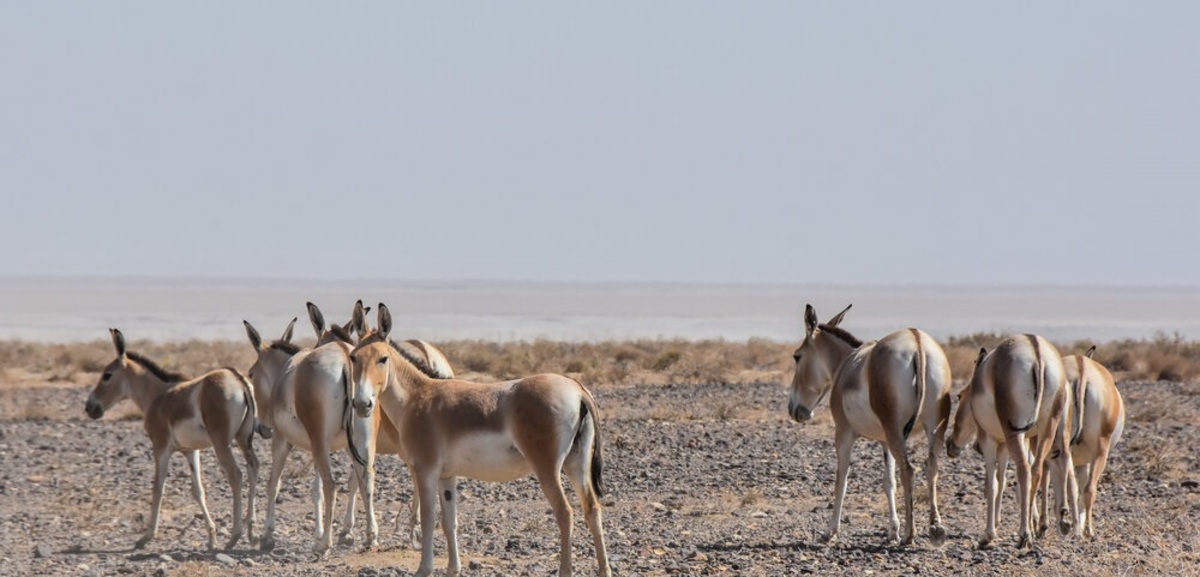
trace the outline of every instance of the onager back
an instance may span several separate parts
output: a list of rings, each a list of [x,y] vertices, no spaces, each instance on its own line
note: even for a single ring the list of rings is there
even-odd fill
[[[850,306],[823,325],[818,322],[815,309],[806,305],[804,340],[794,354],[795,370],[789,402],[789,414],[798,422],[808,421],[823,397],[831,392],[830,405],[835,423],[835,441],[838,463],[833,509],[826,538],[833,541],[838,535],[852,447],[860,435],[883,444],[886,468],[884,479],[890,517],[888,541],[901,539],[895,501],[895,464],[899,461],[905,496],[906,532],[901,540],[905,543],[911,543],[915,532],[913,512],[913,470],[909,460],[906,442],[911,432],[924,430],[929,441],[927,472],[930,498],[929,537],[937,547],[944,543],[946,536],[938,508],[938,455],[949,419],[951,375],[948,361],[942,348],[931,336],[917,329],[896,331],[877,341],[862,343],[838,326]]]
[[[126,349],[124,337],[119,330],[109,329],[118,356],[104,370],[100,381],[89,395],[84,408],[90,418],[98,419],[114,404],[126,398],[132,399],[143,413],[144,428],[151,441],[155,467],[151,516],[147,530],[134,546],[140,549],[156,536],[164,487],[171,453],[178,451],[187,453],[192,479],[192,492],[201,509],[208,534],[208,548],[216,548],[216,527],[207,508],[199,460],[199,450],[212,447],[232,489],[233,501],[233,527],[225,548],[234,547],[243,532],[242,501],[242,476],[230,448],[236,442],[244,456],[249,479],[247,525],[249,540],[254,542],[255,493],[259,463],[252,447],[252,436],[256,427],[256,405],[252,387],[247,378],[235,369],[222,368],[193,379],[165,371],[148,359]]]
[[[982,351],[970,383],[961,393],[952,436],[947,441],[947,451],[952,458],[976,436],[985,461],[985,496],[987,503],[987,525],[979,547],[988,547],[995,538],[1000,496],[997,490],[997,475],[1003,475],[1001,452],[1007,450],[1008,457],[1017,467],[1020,520],[1019,548],[1032,545],[1033,535],[1031,530],[1035,493],[1041,482],[1052,449],[1065,455],[1066,439],[1070,437],[1069,416],[1070,396],[1062,360],[1054,346],[1041,336],[1018,335],[1007,338],[991,352]],[[1074,475],[1069,457],[1055,461],[1072,487]],[[1034,438],[1032,468],[1029,460],[1030,438]],[[1073,512],[1075,507],[1075,498],[1067,497]],[[1044,498],[1041,519],[1046,519]]]

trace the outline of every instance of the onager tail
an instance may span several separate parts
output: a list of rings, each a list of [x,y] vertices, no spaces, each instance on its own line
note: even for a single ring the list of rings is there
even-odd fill
[[[352,398],[350,388],[351,377],[349,366],[345,366],[343,370],[341,381],[342,381],[344,398],[343,415],[343,426],[347,439],[347,446],[354,461],[359,465],[365,467],[367,464],[367,459],[356,444],[354,434]]]
[[[1074,418],[1071,422],[1072,430],[1070,441],[1068,446],[1074,446],[1079,444],[1081,438],[1084,420],[1084,412],[1087,382],[1085,375],[1085,356],[1077,357],[1078,363],[1078,379],[1073,388],[1069,382],[1068,387],[1072,389],[1075,403],[1074,412]],[[1094,349],[1094,347],[1088,351],[1089,355]]]
[[[253,387],[249,380],[239,371],[229,368],[232,373],[236,375],[241,383],[247,408],[239,432],[249,419],[250,426],[247,441],[247,446],[252,446],[253,437],[256,431],[264,438],[271,438],[270,429],[258,421],[257,416],[257,403],[254,393]],[[267,434],[263,435],[263,430],[267,431]]]
[[[917,419],[922,411],[927,386],[926,365],[926,361],[920,332],[914,328],[910,328],[910,330],[916,340],[915,369],[916,401],[916,408],[911,419],[906,424],[903,430],[903,435],[906,440],[913,429]]]
[[[603,458],[602,453],[601,435],[597,410],[595,401],[587,390],[583,389],[584,394],[580,409],[580,419],[575,441],[578,443],[580,436],[590,416],[592,431],[593,429],[591,464],[590,468],[591,474],[590,482],[597,497],[603,497],[606,491],[602,479]]]

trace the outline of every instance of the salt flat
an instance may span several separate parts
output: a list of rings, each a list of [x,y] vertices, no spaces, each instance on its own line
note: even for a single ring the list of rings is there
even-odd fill
[[[121,327],[131,338],[160,340],[243,339],[242,318],[270,334],[280,329],[294,316],[302,317],[301,334],[307,333],[304,303],[310,299],[320,306],[329,320],[346,321],[354,299],[388,304],[404,334],[433,341],[455,339],[516,340],[592,340],[650,338],[794,339],[800,334],[803,305],[811,302],[825,318],[851,302],[855,306],[846,323],[860,336],[878,335],[907,326],[918,326],[939,337],[978,332],[1038,332],[1056,340],[1146,338],[1161,333],[1200,338],[1200,288],[1010,287],[892,287],[711,284],[611,284],[365,280],[195,279],[180,278],[0,277],[0,338],[47,342],[84,341],[107,338],[107,327]]]

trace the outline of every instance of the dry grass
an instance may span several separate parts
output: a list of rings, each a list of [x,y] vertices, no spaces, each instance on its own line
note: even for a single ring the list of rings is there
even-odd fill
[[[582,343],[539,340],[528,342],[451,341],[437,344],[464,376],[481,379],[508,379],[541,372],[567,373],[590,385],[606,385],[777,382],[789,381],[795,344],[755,338],[744,341],[709,340],[699,341],[652,339]],[[76,344],[45,344],[0,340],[0,387],[9,388],[48,383],[79,386],[92,384],[103,367],[114,358],[111,342],[101,340]],[[1200,343],[1164,334],[1148,340],[1125,340],[1099,343],[1096,358],[1110,368],[1119,379],[1191,381],[1200,378]],[[168,343],[136,341],[129,346],[171,370],[194,375],[222,365],[247,369],[254,357],[249,344],[238,341],[195,341]],[[956,381],[969,377],[980,347],[993,348],[1002,335],[983,333],[947,339],[944,344]],[[1096,342],[1059,343],[1063,354],[1080,353]],[[719,419],[731,418],[739,408],[725,407],[714,416]]]

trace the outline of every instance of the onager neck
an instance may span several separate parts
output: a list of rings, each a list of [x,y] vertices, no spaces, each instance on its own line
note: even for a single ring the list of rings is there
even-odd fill
[[[129,381],[129,391],[131,400],[136,404],[141,412],[145,415],[154,399],[176,383],[164,381],[136,362],[129,362],[128,367],[130,374]]]

